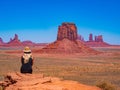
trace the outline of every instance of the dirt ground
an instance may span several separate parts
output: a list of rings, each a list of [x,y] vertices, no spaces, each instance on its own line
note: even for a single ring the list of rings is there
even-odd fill
[[[96,86],[95,85],[98,83],[102,81],[110,83],[116,87],[118,89],[116,90],[120,90],[120,47],[94,47],[94,49],[99,51],[103,52],[103,53],[96,55],[83,55],[76,53],[78,54],[45,54],[33,53],[34,58],[33,73],[42,73],[46,76],[52,76],[57,77],[68,80],[72,80],[77,81],[84,84]],[[20,67],[21,65],[20,58],[22,54],[23,47],[18,48],[18,47],[13,48],[15,47],[10,48],[6,47],[4,48],[0,48],[0,80],[3,80],[3,76],[9,72],[19,72]],[[17,51],[15,52],[19,51],[20,50],[22,51],[18,53],[9,53],[7,52]],[[32,47],[32,50],[37,49],[39,49],[36,47]],[[41,48],[40,46],[39,48]]]

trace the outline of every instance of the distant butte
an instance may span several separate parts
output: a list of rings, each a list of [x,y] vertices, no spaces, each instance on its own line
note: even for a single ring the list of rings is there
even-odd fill
[[[27,40],[25,41],[24,41],[21,43],[25,46],[35,46],[37,44],[32,42],[33,41]]]
[[[4,43],[1,37],[0,38],[0,45],[3,45]]]
[[[3,47],[14,47],[15,45],[15,47],[28,46],[44,46],[48,43],[35,43],[29,40],[23,41],[21,42],[19,39],[18,35],[16,33],[13,39],[11,38],[10,37],[10,41],[6,43],[3,42],[2,38],[0,38],[0,46]]]
[[[51,43],[42,49],[40,50],[36,50],[36,52],[45,53],[55,53],[53,54],[58,53],[56,54],[65,53],[94,53],[94,54],[98,53],[98,52],[91,48],[85,45],[82,41],[78,40],[77,28],[75,24],[73,23],[62,23],[62,25],[58,27],[58,29],[57,40],[55,42]]]
[[[91,33],[89,36],[89,41],[85,41],[85,43],[87,46],[94,47],[104,47],[109,46],[111,45],[107,43],[105,41],[104,43],[103,36],[101,35],[95,36],[93,40],[93,35]]]
[[[47,53],[50,49],[50,51],[56,51],[54,52],[59,51],[57,52],[61,51],[60,52],[66,51],[68,50],[69,52],[83,52],[83,51],[87,52],[90,50],[86,50],[90,47],[100,47],[113,46],[107,43],[103,40],[103,36],[102,35],[94,36],[94,39],[93,36],[92,32],[89,36],[89,40],[87,41],[86,41],[83,39],[85,38],[80,35],[78,35],[77,30],[77,28],[75,24],[74,23],[70,23],[67,22],[63,23],[61,24],[63,25],[58,26],[57,40],[55,42],[51,43],[48,46],[48,43],[35,43],[29,40],[23,41],[21,42],[19,39],[18,35],[16,33],[13,39],[11,38],[10,37],[10,41],[6,43],[4,42],[2,38],[0,38],[0,47],[10,47],[14,46],[12,47],[17,46],[17,47],[26,46],[47,46],[43,48],[46,53],[45,49],[47,49]],[[84,48],[83,47],[80,46],[83,46],[87,48],[85,50],[81,50]],[[73,48],[73,50],[71,49],[70,48]],[[69,48],[69,50],[67,49]]]
[[[22,44],[18,38],[18,35],[16,33],[13,39],[9,39],[11,40],[7,43],[7,46],[22,46]]]

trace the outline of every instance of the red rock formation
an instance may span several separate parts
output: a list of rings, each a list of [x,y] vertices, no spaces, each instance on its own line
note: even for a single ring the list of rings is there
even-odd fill
[[[3,45],[4,43],[1,37],[0,39],[0,45]]]
[[[35,43],[29,40],[25,40],[27,41],[23,41],[22,44],[24,46],[38,46],[43,47],[47,45],[49,43]]]
[[[92,54],[90,53],[94,54],[93,53],[95,54],[98,53],[98,52],[86,46],[82,41],[76,39],[78,38],[77,35],[77,26],[76,28],[75,24],[71,23],[63,23],[62,26],[59,26],[58,31],[57,41],[54,42],[48,45],[41,50],[37,50],[34,52],[47,53],[51,53],[49,54],[54,53],[54,54],[58,53],[56,54],[65,53],[87,53]]]
[[[89,41],[92,42],[93,40],[93,35],[91,33],[89,36]]]
[[[19,39],[17,34],[16,33],[13,39],[11,37],[10,40],[8,43],[4,43],[1,37],[0,40],[0,46],[3,47],[7,47],[18,46],[16,47],[23,46],[46,46],[48,44],[46,43],[33,43],[33,42],[28,40],[26,41],[21,42]]]
[[[26,40],[28,41],[24,41],[21,43],[25,46],[36,46],[36,43],[33,43],[32,41]]]
[[[13,40],[19,40],[18,37],[18,35],[16,33],[15,36]]]
[[[4,44],[3,40],[2,39],[1,37],[0,40],[0,46],[1,48]]]
[[[103,42],[103,40],[102,35],[98,35],[100,36],[95,36],[95,42]]]
[[[18,35],[16,33],[15,36],[12,40],[11,38],[10,41],[5,45],[8,46],[22,46],[22,44],[18,38]]]
[[[93,47],[102,47],[111,46],[109,44],[103,41],[103,39],[102,35],[96,36],[95,36],[94,40],[92,39],[93,37],[91,33],[89,36],[89,41],[87,41],[84,43],[88,46]]]
[[[3,41],[1,37],[0,39],[0,43],[3,43]]]
[[[6,75],[5,80],[4,82],[0,82],[0,86],[6,87],[5,88],[5,90],[102,90],[99,88],[94,86],[90,86],[82,84],[79,83],[75,81],[64,80],[58,79],[60,78],[50,77],[43,77],[43,75],[41,74],[28,74],[14,73],[10,73]]]
[[[77,28],[75,24],[73,23],[63,23],[61,24],[63,25],[59,26],[58,31],[57,40],[64,40],[62,39],[66,38],[70,40],[74,40],[72,41],[77,40]]]
[[[93,41],[93,42],[86,41],[85,44],[90,47],[103,47],[112,46],[108,44],[109,43],[103,42],[97,42]]]
[[[80,35],[78,35],[78,40],[83,41],[84,41],[84,38]]]

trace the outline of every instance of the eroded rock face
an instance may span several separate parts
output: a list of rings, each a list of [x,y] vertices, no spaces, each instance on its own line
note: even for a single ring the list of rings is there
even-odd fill
[[[16,33],[13,39],[9,39],[11,40],[5,45],[10,46],[22,46],[22,44],[18,38],[18,35]]]
[[[1,45],[5,43],[3,41],[1,37],[0,39],[0,43]]]
[[[58,31],[57,40],[64,40],[62,39],[66,38],[73,41],[77,40],[77,28],[75,24],[73,23],[62,23],[62,25],[58,27]]]
[[[31,42],[33,41],[28,40],[27,41],[23,41],[22,44],[25,46],[36,46],[36,43]]]
[[[16,33],[15,36],[13,40],[18,40],[18,35]]]
[[[91,33],[89,36],[89,41],[91,41],[92,43],[93,39],[93,35]]]
[[[99,88],[94,86],[90,86],[82,84],[79,83],[74,81],[62,80],[58,78],[52,77],[44,77],[43,74],[29,74],[13,73],[8,73],[5,77],[5,81],[1,82],[0,81],[0,86],[4,86],[5,88],[5,90],[102,90]]]
[[[78,35],[78,40],[84,41],[84,38],[80,35]]]
[[[103,40],[102,35],[98,35],[100,36],[95,36],[95,42],[103,42]]]
[[[103,36],[101,35],[95,36],[93,40],[93,35],[91,33],[89,36],[89,41],[87,41],[84,43],[88,46],[93,47],[104,47],[109,46],[111,45],[103,41]]]
[[[90,48],[84,44],[83,39],[84,38],[80,37],[81,40],[78,40],[77,27],[76,28],[75,24],[71,23],[63,23],[61,24],[63,25],[59,26],[58,31],[57,40],[55,42],[51,43],[45,47],[43,48],[41,49],[43,50],[37,50],[34,52],[41,53],[45,53],[56,54],[60,54],[64,53],[68,54],[79,53],[84,54],[82,53],[87,54],[85,53],[90,54],[98,54],[98,51],[94,50],[95,49]]]

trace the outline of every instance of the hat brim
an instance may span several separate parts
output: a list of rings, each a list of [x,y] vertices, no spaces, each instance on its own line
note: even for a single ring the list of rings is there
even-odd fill
[[[23,50],[23,52],[31,52],[31,50]]]

